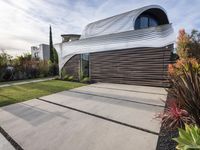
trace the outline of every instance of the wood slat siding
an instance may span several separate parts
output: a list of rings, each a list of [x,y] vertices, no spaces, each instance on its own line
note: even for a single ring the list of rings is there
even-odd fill
[[[158,86],[165,87],[169,86],[167,75],[168,64],[170,63],[171,52],[173,49],[173,44],[166,47],[156,48],[139,48],[119,50],[102,52],[90,53],[90,76],[92,81],[97,82],[104,82],[117,83],[130,84],[141,85]]]
[[[67,75],[72,76],[76,79],[74,80],[79,80],[79,76],[80,64],[80,54],[73,56],[64,66],[62,70],[67,74]]]

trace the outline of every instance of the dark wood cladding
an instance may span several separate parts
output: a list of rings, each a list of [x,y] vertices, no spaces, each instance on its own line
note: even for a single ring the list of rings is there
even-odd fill
[[[104,82],[119,83],[128,84],[143,85],[156,86],[160,86],[164,87],[169,86],[167,75],[168,64],[170,63],[170,59],[172,48],[173,50],[173,44],[168,46],[159,48],[138,48],[119,50],[101,52],[91,53],[90,56],[90,75],[91,79],[95,82]]]
[[[80,55],[76,55],[74,56],[68,61],[67,62],[64,66],[62,70],[66,73],[64,74],[70,75],[68,76],[73,76],[75,80],[79,80],[79,76],[80,64]]]

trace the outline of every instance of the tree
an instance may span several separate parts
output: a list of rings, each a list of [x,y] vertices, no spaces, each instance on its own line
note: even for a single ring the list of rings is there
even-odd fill
[[[49,39],[50,53],[50,60],[53,64],[54,62],[54,50],[52,36],[52,30],[50,25]]]
[[[177,52],[180,58],[186,59],[187,58],[195,58],[200,61],[200,32],[196,30],[193,29],[190,34],[187,34],[184,29],[181,29],[179,32],[179,34],[177,42]]]
[[[193,29],[190,35],[189,36],[190,40],[189,45],[189,49],[188,53],[189,57],[193,57],[199,60],[200,60],[200,32],[196,30]]]
[[[177,52],[180,58],[186,58],[188,57],[189,43],[189,37],[185,31],[186,30],[183,29],[179,30],[179,33],[177,43]]]
[[[54,51],[54,61],[57,65],[58,63],[58,54],[55,48],[54,49],[53,53]]]
[[[52,30],[50,25],[50,35],[49,39],[50,51],[50,59],[51,63],[55,63],[58,64],[58,55],[56,50],[53,46],[52,34]]]

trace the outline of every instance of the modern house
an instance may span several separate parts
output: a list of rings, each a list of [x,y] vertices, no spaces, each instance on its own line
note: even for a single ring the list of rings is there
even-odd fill
[[[163,86],[168,86],[167,75],[167,69],[170,59],[171,52],[174,48],[175,37],[173,29],[166,12],[161,6],[155,5],[151,5],[114,16],[88,24],[85,28],[80,38],[72,41],[63,42],[55,45],[57,52],[58,50],[60,71],[65,70],[66,74],[74,76],[78,80],[83,76],[88,77],[95,82],[103,82],[120,83],[140,85]]]
[[[45,44],[41,44],[37,47],[38,46],[32,46],[31,48],[31,52],[32,58],[39,58],[41,60],[49,60],[50,56],[50,49],[49,45]]]

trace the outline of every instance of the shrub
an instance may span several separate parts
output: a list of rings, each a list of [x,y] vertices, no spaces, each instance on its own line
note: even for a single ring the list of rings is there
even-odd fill
[[[88,77],[86,77],[80,80],[82,81],[80,82],[85,83],[89,83],[90,82],[90,78]]]
[[[44,60],[45,61],[39,61],[38,68],[38,72],[40,77],[47,77],[49,74],[49,67],[48,62]]]
[[[11,62],[12,56],[9,55],[4,52],[3,52],[1,53],[0,54],[0,81],[4,81],[5,79],[9,78],[8,75],[9,74],[7,70],[7,68],[10,64]]]
[[[194,123],[193,119],[186,110],[180,108],[177,103],[175,99],[169,101],[168,100],[167,107],[163,112],[158,114],[156,118],[160,118],[163,120],[161,121],[163,128],[165,128],[166,130],[170,130],[177,129],[179,127],[183,127],[185,123],[191,124],[189,123]]]
[[[69,77],[69,75],[65,75],[63,78],[63,80],[66,80],[67,81]]]
[[[49,62],[49,75],[54,76],[59,74],[59,69],[58,64]]]
[[[171,76],[171,79],[172,87],[169,92],[177,101],[179,106],[187,111],[194,119],[197,125],[200,126],[200,76],[199,67],[194,67],[194,64],[190,63],[192,62],[188,62],[184,65],[181,64],[181,74],[178,73],[178,74]]]
[[[176,148],[179,150],[193,150],[191,149],[195,150],[200,149],[200,128],[199,128],[195,125],[190,125],[190,126],[186,124],[185,126],[185,130],[179,128],[179,136],[178,138],[174,138],[174,139],[178,144]]]
[[[74,81],[75,80],[74,76],[69,76],[68,79],[70,81]]]
[[[64,79],[65,75],[68,75],[66,70],[63,68],[62,67],[61,74],[61,78]]]
[[[75,80],[74,76],[66,75],[62,78],[62,79],[66,81],[74,81]]]
[[[169,76],[173,78],[175,76],[179,76],[183,74],[183,70],[185,69],[188,73],[189,69],[189,63],[192,64],[192,68],[197,69],[197,70],[200,74],[200,65],[197,60],[198,59],[192,58],[189,58],[185,59],[181,59],[177,60],[175,64],[169,64],[168,67],[168,72]]]
[[[42,77],[44,77],[58,75],[59,71],[58,66],[56,63],[51,63],[45,60],[33,59],[30,54],[26,54],[16,57],[18,58],[12,59],[12,57],[11,56],[5,53],[0,53],[0,81],[16,80],[23,79]]]

